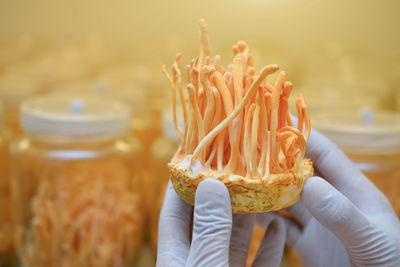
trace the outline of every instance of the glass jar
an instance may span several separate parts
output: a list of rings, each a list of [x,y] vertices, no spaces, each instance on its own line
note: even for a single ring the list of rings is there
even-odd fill
[[[105,69],[98,75],[97,80],[101,82],[97,84],[96,92],[102,89],[102,84],[104,93],[116,98],[126,103],[132,107],[134,114],[132,118],[132,133],[140,140],[144,147],[151,147],[153,143],[161,134],[161,115],[166,103],[166,91],[163,82],[161,86],[155,78],[162,75],[155,76],[149,69],[144,66],[139,66],[128,64],[121,64]],[[143,151],[143,169],[144,181],[149,180],[151,165],[151,153],[149,148]]]
[[[16,225],[14,239],[19,260],[25,266],[127,266],[133,262],[141,245],[143,223],[140,194],[141,188],[136,169],[140,164],[140,144],[128,137],[130,122],[130,108],[119,102],[95,96],[50,95],[25,100],[21,106],[21,122],[26,135],[12,145],[13,166],[12,177],[13,215]]]
[[[360,169],[388,198],[398,216],[400,216],[400,114],[389,112],[377,111],[367,108],[358,108],[350,107],[332,108],[311,108],[309,111],[313,127],[337,144],[345,153]],[[289,266],[302,266],[298,256],[290,247],[286,253]]]
[[[170,175],[167,165],[171,160],[178,148],[178,140],[170,111],[162,113],[162,135],[155,140],[151,147],[152,171],[150,184],[151,192],[151,199],[146,203],[150,204],[147,210],[149,211],[150,227],[150,237],[153,248],[156,249],[157,243],[158,221]]]
[[[356,110],[351,110],[319,111],[310,111],[313,121],[313,126],[337,144],[363,172],[387,197],[398,215],[400,216],[400,114],[391,112],[378,111],[374,111],[367,108]]]

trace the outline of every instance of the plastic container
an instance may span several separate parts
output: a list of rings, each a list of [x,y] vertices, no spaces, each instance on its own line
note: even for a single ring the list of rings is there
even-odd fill
[[[151,188],[151,199],[147,202],[151,205],[148,207],[150,223],[150,236],[152,245],[154,249],[157,247],[157,241],[158,221],[170,175],[167,165],[175,154],[178,148],[178,140],[170,111],[162,113],[162,135],[155,140],[151,147],[152,171],[149,188]]]
[[[143,163],[141,171],[142,180],[146,188],[151,188],[152,184],[152,179],[154,169],[151,148],[156,140],[162,133],[162,114],[167,102],[167,91],[164,80],[161,87],[158,83],[157,76],[151,73],[149,69],[143,66],[133,66],[128,64],[116,66],[100,73],[97,79],[99,81],[96,85],[95,89],[98,93],[112,97],[124,102],[132,108],[134,114],[131,123],[131,129],[132,135],[138,138],[143,146],[150,149],[144,149],[142,155]],[[146,194],[143,200],[147,203],[152,200],[151,194]],[[158,75],[163,78],[161,74]]]
[[[400,114],[396,113],[379,111],[375,112],[369,109],[365,108],[357,110],[347,110],[323,111],[311,110],[310,113],[314,127],[327,136],[337,144],[364,173],[389,199],[398,215],[400,216]]]
[[[339,108],[331,109],[325,107],[321,108],[311,108],[309,111],[313,127],[336,143],[346,154],[381,191],[387,196],[398,216],[400,216],[400,114],[390,112],[374,111],[368,108]],[[302,266],[299,257],[290,247],[285,255],[290,266]]]
[[[143,66],[133,66],[129,65],[118,65],[102,71],[97,78],[98,81],[96,90],[99,91],[103,85],[104,90],[104,94],[110,95],[131,106],[134,112],[132,119],[132,128],[133,134],[139,138],[144,147],[151,147],[152,144],[161,133],[161,114],[167,102],[166,91],[165,86],[164,80],[161,87],[154,78],[150,70]],[[145,168],[149,169],[151,162],[150,150],[145,150],[143,155]]]
[[[142,212],[140,195],[141,187],[136,169],[140,164],[140,144],[129,137],[130,109],[122,103],[104,98],[93,96],[50,95],[26,100],[21,104],[21,122],[26,135],[12,146],[13,164],[13,217],[16,223],[15,236],[16,247],[19,259],[24,266],[127,266],[133,262],[141,245],[142,233]]]

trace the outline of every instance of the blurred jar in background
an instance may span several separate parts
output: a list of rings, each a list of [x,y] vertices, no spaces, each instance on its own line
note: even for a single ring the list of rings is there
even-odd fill
[[[16,224],[15,231],[15,245],[19,259],[24,266],[127,266],[133,262],[141,245],[142,235],[142,209],[140,199],[140,189],[136,169],[140,164],[140,144],[129,139],[130,110],[127,106],[117,101],[94,96],[60,94],[32,98],[24,101],[21,107],[21,122],[26,135],[12,145],[13,166],[12,175],[13,218]]]
[[[160,83],[159,78],[163,78],[161,75],[161,71],[154,73],[149,69],[144,66],[139,66],[128,64],[124,64],[116,66],[109,66],[109,68],[105,69],[97,76],[96,80],[100,81],[99,85],[104,84],[105,92],[114,95],[120,100],[125,102],[131,106],[135,114],[132,121],[132,130],[141,141],[145,147],[150,147],[153,142],[161,133],[161,115],[167,103],[167,90],[164,80]],[[145,165],[150,167],[150,152],[144,151]]]
[[[6,68],[5,73],[9,76],[13,76],[17,78],[21,78],[30,79],[36,82],[41,89],[47,92],[52,91],[57,86],[69,82],[83,79],[89,76],[91,70],[83,60],[82,55],[83,51],[72,45],[65,45],[53,51],[55,49],[50,49],[45,53],[43,53],[31,60],[25,60],[11,65]]]
[[[29,79],[22,77],[10,75],[0,76],[0,100],[4,103],[3,110],[3,117],[4,123],[7,128],[11,133],[13,137],[18,137],[22,135],[22,131],[20,126],[19,107],[20,103],[26,98],[36,95],[43,94],[44,91],[35,80]]]
[[[53,90],[56,85],[63,84],[68,82],[73,81],[84,79],[88,77],[92,74],[92,69],[88,65],[83,59],[82,53],[85,53],[77,47],[70,45],[71,46],[66,45],[62,50],[51,53],[42,57],[38,63],[44,70],[47,76],[46,82],[46,86],[49,91]]]
[[[0,266],[15,266],[12,242],[13,240],[12,228],[11,209],[11,202],[10,179],[10,166],[11,164],[9,150],[9,144],[10,138],[9,134],[7,130],[4,126],[1,118],[2,114],[2,105],[0,105]]]
[[[54,90],[51,91],[51,94],[56,94],[54,95],[63,94],[84,94],[88,95],[93,94],[93,95],[102,96],[102,94],[105,90],[105,86],[97,81],[93,79],[83,79],[81,80],[75,80],[68,82],[63,83],[54,87]]]
[[[100,72],[96,79],[94,90],[98,93],[118,100],[130,106],[133,112],[131,123],[131,132],[140,142],[145,149],[143,150],[141,172],[143,176],[142,182],[146,182],[149,177],[146,173],[150,171],[149,159],[150,149],[151,143],[154,139],[154,128],[156,123],[151,115],[150,109],[147,103],[147,93],[144,81],[137,79],[137,67],[131,64],[125,65],[110,66]]]
[[[323,111],[309,110],[313,120],[313,127],[318,130],[336,143],[364,173],[388,198],[398,215],[400,216],[400,115],[392,112],[376,111],[366,108],[362,109],[340,109],[333,111]]]
[[[305,67],[304,76],[300,84],[294,84],[295,96],[297,91],[304,94],[307,106],[320,110],[333,110],[337,108],[358,109],[364,107],[368,107],[372,109],[385,109],[393,110],[393,103],[387,100],[393,97],[387,77],[381,71],[375,59],[371,56],[367,58],[368,52],[361,49],[352,47],[348,44],[332,43],[327,43],[325,47],[315,47],[318,53],[308,51],[312,60],[307,61]],[[289,100],[294,103],[288,106],[295,111],[294,97]]]
[[[42,50],[41,43],[30,34],[22,34],[15,39],[4,41],[3,39],[0,45],[0,73],[2,73],[9,65],[26,60],[30,59],[36,56]]]
[[[148,209],[150,213],[150,236],[153,248],[157,249],[157,243],[158,221],[170,175],[169,170],[167,165],[171,160],[178,148],[178,141],[170,109],[162,113],[162,135],[156,139],[152,145],[151,149],[152,167],[154,171],[152,175],[152,200],[149,202],[150,206]]]
[[[357,108],[368,107],[373,109],[377,109],[381,108],[383,99],[388,93],[388,86],[386,86],[384,80],[365,80],[357,82],[347,82],[339,81],[335,77],[328,75],[321,75],[317,78],[310,80],[306,79],[304,86],[294,89],[304,94],[306,105],[319,110],[334,110],[334,108]],[[293,112],[295,109],[295,96],[289,99],[293,103],[289,105]]]
[[[395,110],[398,112],[400,112],[400,58],[398,58],[396,64],[395,62],[394,67],[391,73],[390,74],[389,81],[390,79],[390,84],[393,94],[393,99],[395,103]]]
[[[122,40],[113,38],[109,39],[100,34],[90,33],[85,39],[81,41],[77,44],[80,52],[80,56],[82,61],[88,70],[90,70],[90,74],[95,76],[103,70],[109,66],[114,66],[118,64],[122,63],[126,61],[128,56],[132,49],[132,47],[125,49],[125,42]]]
[[[102,91],[106,94],[116,98],[132,107],[134,115],[131,124],[132,134],[139,139],[144,149],[142,155],[143,163],[141,171],[143,187],[151,189],[155,186],[153,180],[155,170],[152,157],[151,148],[156,139],[161,135],[162,116],[162,112],[167,104],[167,90],[164,80],[160,81],[157,77],[162,78],[161,71],[154,73],[149,69],[144,66],[137,66],[129,64],[123,64],[116,66],[111,66],[100,73],[96,79],[101,82],[97,85],[97,91]],[[152,203],[153,199],[151,193],[143,195],[145,203]],[[103,90],[99,89],[103,86]]]
[[[89,79],[73,81],[56,87],[53,94],[66,93],[78,94],[83,93],[90,95],[104,97],[108,99],[114,99],[123,103],[130,107],[133,115],[130,124],[130,130],[132,138],[143,144],[143,147],[149,147],[151,143],[147,140],[153,140],[151,135],[155,122],[151,115],[150,109],[146,105],[146,96],[145,89],[140,87],[139,86],[132,76],[133,70],[122,73],[115,69],[110,70],[113,74],[111,75],[103,74],[93,79]],[[149,171],[148,157],[144,156],[144,154],[150,154],[149,150],[141,150],[142,165],[139,168],[141,173]],[[146,179],[141,179],[142,183]]]
[[[345,153],[359,168],[387,197],[391,203],[396,213],[400,218],[400,115],[393,112],[378,111],[374,111],[368,108],[345,108],[313,107],[309,111],[313,127],[325,135],[339,146]],[[289,266],[302,266],[297,254],[290,248],[287,253]]]
[[[133,109],[134,115],[132,118],[132,131],[141,141],[144,147],[150,147],[151,144],[160,133],[160,115],[153,112],[153,100],[158,98],[152,99],[151,94],[154,89],[150,86],[151,75],[148,69],[129,64],[122,64],[124,65],[113,66],[109,66],[109,68],[105,69],[97,76],[96,91],[108,95],[126,103],[128,105]],[[144,164],[148,167],[150,159],[146,154]],[[150,152],[143,151],[145,153],[150,154]]]

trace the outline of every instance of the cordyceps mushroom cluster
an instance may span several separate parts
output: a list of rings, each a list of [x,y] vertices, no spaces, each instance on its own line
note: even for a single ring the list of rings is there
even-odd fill
[[[257,71],[254,66],[252,56],[246,43],[242,40],[233,46],[234,62],[226,67],[221,65],[221,56],[212,54],[205,20],[199,20],[201,50],[199,56],[191,61],[185,68],[181,68],[180,60],[181,56],[177,55],[170,74],[166,66],[162,68],[172,87],[172,108],[174,121],[180,144],[179,148],[169,164],[172,183],[177,193],[187,202],[193,205],[196,188],[201,181],[207,178],[218,179],[226,185],[230,193],[233,213],[241,213],[262,212],[281,209],[297,202],[306,179],[314,174],[311,160],[304,158],[307,140],[310,134],[311,126],[304,99],[301,94],[296,100],[298,127],[294,126],[288,111],[288,101],[293,85],[288,81],[286,72],[281,71],[275,81],[270,83],[266,78],[280,69],[276,64],[268,65]],[[177,103],[178,95],[184,122],[182,126],[179,123]],[[188,84],[182,83],[185,77]]]
[[[38,180],[37,191],[32,200],[31,210],[32,218],[28,224],[28,232],[19,226],[16,230],[16,236],[15,243],[18,254],[24,266],[47,266],[51,267],[60,266],[126,266],[135,256],[140,246],[141,234],[141,221],[137,213],[140,201],[137,195],[126,189],[126,182],[129,178],[129,173],[124,172],[123,166],[116,160],[100,160],[93,162],[71,162],[63,168],[49,169],[49,161],[34,159],[31,163],[35,165],[31,172],[38,174],[43,168],[47,171],[48,177],[41,176]]]

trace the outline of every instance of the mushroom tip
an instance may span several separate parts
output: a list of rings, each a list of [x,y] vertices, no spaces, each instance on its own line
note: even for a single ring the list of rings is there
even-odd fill
[[[241,53],[239,52],[235,55],[234,60],[235,61],[241,61]]]
[[[201,68],[201,72],[208,73],[210,73],[215,72],[215,68],[211,66],[207,65],[203,65]]]
[[[277,71],[278,69],[279,71],[279,66],[276,64],[272,64],[274,65],[270,65],[264,66],[260,73],[265,75],[266,74],[268,75],[273,73]]]
[[[243,51],[248,47],[246,42],[242,40],[239,40],[237,43],[238,46],[241,51]]]
[[[206,26],[206,22],[204,18],[201,18],[201,20],[200,18],[198,22],[199,26],[203,27],[201,26]]]

